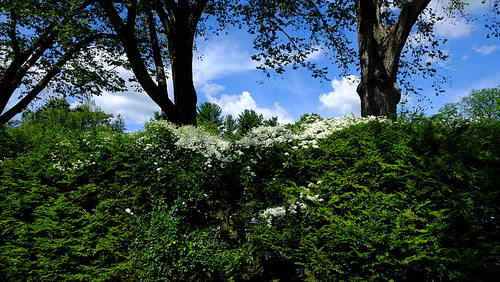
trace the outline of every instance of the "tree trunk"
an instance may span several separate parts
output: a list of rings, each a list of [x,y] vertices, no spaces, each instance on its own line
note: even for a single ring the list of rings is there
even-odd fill
[[[395,58],[399,58],[399,55],[392,54],[389,52],[375,52],[368,46],[360,46],[360,50],[363,50],[361,57],[362,57],[361,80],[357,88],[357,92],[361,100],[361,114],[363,117],[372,116],[384,116],[392,119],[396,118],[397,105],[400,101],[401,97],[401,91],[396,83],[397,73],[388,71],[389,67],[384,61],[385,57]],[[384,49],[380,45],[378,49]]]
[[[356,13],[358,29],[358,44],[360,60],[361,76],[360,84],[358,85],[357,92],[361,99],[361,114],[363,117],[372,116],[382,116],[394,119],[396,118],[397,105],[400,101],[401,97],[401,91],[397,85],[397,78],[400,56],[412,28],[419,16],[430,2],[430,0],[418,0],[408,1],[403,7],[400,12],[398,20],[393,26],[387,26],[381,20],[380,0],[356,0]]]
[[[196,125],[196,114],[197,94],[194,86],[193,75],[193,69],[192,65],[193,59],[193,46],[194,34],[188,34],[191,32],[184,24],[178,24],[176,30],[176,36],[169,39],[170,43],[172,75],[174,98],[174,102],[180,114],[181,120],[181,124]],[[177,36],[177,34],[181,34],[181,36]]]
[[[171,15],[170,21],[166,20],[167,24],[166,32],[168,39],[172,72],[172,76],[174,97],[174,102],[179,112],[181,120],[181,124],[192,125],[197,125],[196,114],[197,93],[194,86],[193,75],[193,52],[194,42],[197,25],[207,1],[196,1],[193,3],[183,0],[172,6],[168,7]]]
[[[9,82],[10,78],[8,77],[3,77],[5,78],[0,81],[0,111],[0,124],[4,124],[8,121],[11,119],[3,115],[5,110],[8,103],[14,92],[12,85]]]
[[[192,1],[188,0],[170,1],[151,1],[152,6],[146,8],[155,10],[163,26],[163,31],[167,36],[173,83],[174,101],[169,100],[165,82],[160,78],[156,84],[148,71],[144,59],[137,45],[137,39],[135,34],[138,0],[129,1],[126,20],[122,21],[122,16],[110,1],[101,0],[100,2],[121,40],[133,71],[137,79],[145,91],[155,103],[159,105],[162,111],[162,115],[170,121],[179,125],[189,124],[196,125],[196,108],[197,98],[194,86],[192,65],[194,40],[197,24],[206,5],[207,0]],[[155,33],[157,29],[153,25],[152,14],[148,11],[150,19],[149,28],[153,45],[159,44]],[[162,58],[158,55],[159,45],[152,48],[157,48],[154,58],[157,70],[163,68]]]

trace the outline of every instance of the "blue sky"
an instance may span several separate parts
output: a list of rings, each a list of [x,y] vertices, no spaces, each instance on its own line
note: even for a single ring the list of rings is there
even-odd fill
[[[335,72],[335,65],[330,65],[330,81],[323,81],[311,77],[307,70],[288,71],[282,75],[267,79],[261,71],[256,69],[257,63],[249,59],[254,52],[251,44],[252,38],[242,30],[231,31],[227,36],[211,36],[208,41],[198,39],[198,56],[202,54],[202,59],[196,59],[194,63],[194,77],[199,103],[207,101],[219,104],[223,110],[223,114],[232,114],[236,116],[245,109],[252,109],[268,118],[276,115],[281,123],[295,122],[304,113],[317,113],[326,118],[351,114],[359,115],[360,109],[359,99],[355,91],[357,84],[349,82],[356,79],[356,74],[349,78],[339,76],[340,72]],[[471,16],[480,18],[476,21],[467,23],[463,18],[449,19],[435,27],[436,35],[450,39],[448,43],[440,47],[450,58],[437,66],[441,74],[450,77],[449,82],[443,87],[446,92],[436,96],[426,80],[415,78],[415,85],[424,87],[423,93],[430,101],[417,102],[418,97],[409,97],[407,105],[425,108],[428,114],[434,114],[445,102],[455,102],[475,89],[496,87],[500,85],[500,40],[496,38],[485,39],[487,31],[483,26],[483,14],[488,11],[488,4],[481,5],[479,0],[472,0],[467,10]],[[94,98],[97,104],[105,111],[116,115],[121,114],[126,120],[128,130],[134,131],[141,128],[158,108],[145,93],[136,93],[133,88],[127,93],[105,93],[101,96]],[[322,65],[329,65],[330,60],[324,58],[323,53],[319,52],[309,59]],[[435,8],[442,4],[443,0],[435,0],[430,5]],[[132,76],[124,71],[122,76]]]

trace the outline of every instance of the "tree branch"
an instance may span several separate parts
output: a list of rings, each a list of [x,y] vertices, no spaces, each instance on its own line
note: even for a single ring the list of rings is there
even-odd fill
[[[129,61],[132,70],[139,83],[151,99],[165,112],[169,112],[169,118],[172,122],[176,123],[175,117],[180,116],[178,110],[173,102],[168,97],[167,93],[160,86],[155,83],[148,70],[139,48],[138,49],[135,33],[135,14],[134,7],[132,7],[132,11],[128,11],[127,22],[127,26],[124,25],[118,12],[112,3],[107,0],[99,0],[99,2],[104,9],[122,44]]]
[[[161,54],[161,49],[159,45],[159,41],[158,39],[156,26],[153,14],[150,7],[146,7],[146,12],[149,30],[151,41],[151,45],[153,56],[154,63],[155,63],[158,86],[162,89],[168,94],[165,68]]]
[[[79,42],[66,52],[64,56],[55,64],[52,67],[44,76],[35,87],[15,105],[8,110],[3,114],[0,115],[0,123],[4,124],[15,116],[28,106],[52,80],[56,76],[61,72],[64,65],[76,55],[83,48],[99,38],[103,38],[106,34],[96,34],[85,39]]]

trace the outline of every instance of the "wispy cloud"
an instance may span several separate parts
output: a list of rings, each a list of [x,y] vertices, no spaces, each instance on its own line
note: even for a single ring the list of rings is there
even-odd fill
[[[232,74],[242,73],[256,69],[257,63],[251,59],[251,55],[248,51],[248,48],[234,40],[224,39],[220,39],[216,41],[203,42],[199,48],[198,55],[199,59],[193,62],[194,76],[195,84],[198,88],[209,81],[216,79]]]
[[[481,46],[473,46],[472,49],[476,52],[484,55],[488,55],[496,51],[499,47],[499,45],[483,45]]]
[[[464,7],[464,14],[463,14],[457,10],[451,9],[454,5],[450,2],[455,2],[455,0],[433,0],[428,6],[438,17],[442,17],[444,19],[435,23],[434,30],[436,35],[443,38],[453,39],[466,37],[473,35],[473,30],[477,28],[475,22],[471,21],[472,15],[477,16],[482,14],[486,10],[490,0],[487,0],[488,3],[484,4],[477,0],[470,0]]]
[[[345,115],[352,114],[359,116],[360,114],[360,99],[356,91],[357,86],[359,81],[359,78],[353,75],[348,76],[341,79],[342,80],[334,79],[331,84],[334,90],[328,93],[320,95],[319,100],[321,104],[320,109],[322,110],[326,109],[334,112],[334,115],[341,116]]]
[[[463,19],[447,19],[436,23],[434,29],[437,36],[446,38],[451,39],[461,38],[472,35],[472,31],[474,27],[474,23],[470,23]]]
[[[110,113],[116,115],[120,114],[128,124],[133,125],[134,128],[142,126],[146,121],[152,117],[155,111],[160,111],[159,107],[149,98],[146,93],[138,93],[131,91],[120,93],[104,93],[100,96],[97,96],[93,98],[98,106],[107,113]]]

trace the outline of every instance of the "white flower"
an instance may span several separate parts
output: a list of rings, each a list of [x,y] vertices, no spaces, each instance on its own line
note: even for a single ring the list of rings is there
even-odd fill
[[[237,142],[245,148],[254,147],[268,147],[272,146],[277,143],[284,143],[290,141],[294,139],[294,134],[288,129],[283,126],[279,125],[280,126],[262,126],[254,128],[249,132],[245,135],[246,136]]]
[[[269,208],[262,212],[262,216],[267,217],[281,217],[285,215],[286,213],[286,209],[283,207],[277,207],[273,208]]]
[[[320,202],[325,201],[321,198],[319,198],[319,195],[313,195],[315,196],[307,195],[306,194],[306,199],[314,202]]]
[[[126,208],[125,211],[127,213],[133,215],[134,214],[131,210],[130,208]]]

